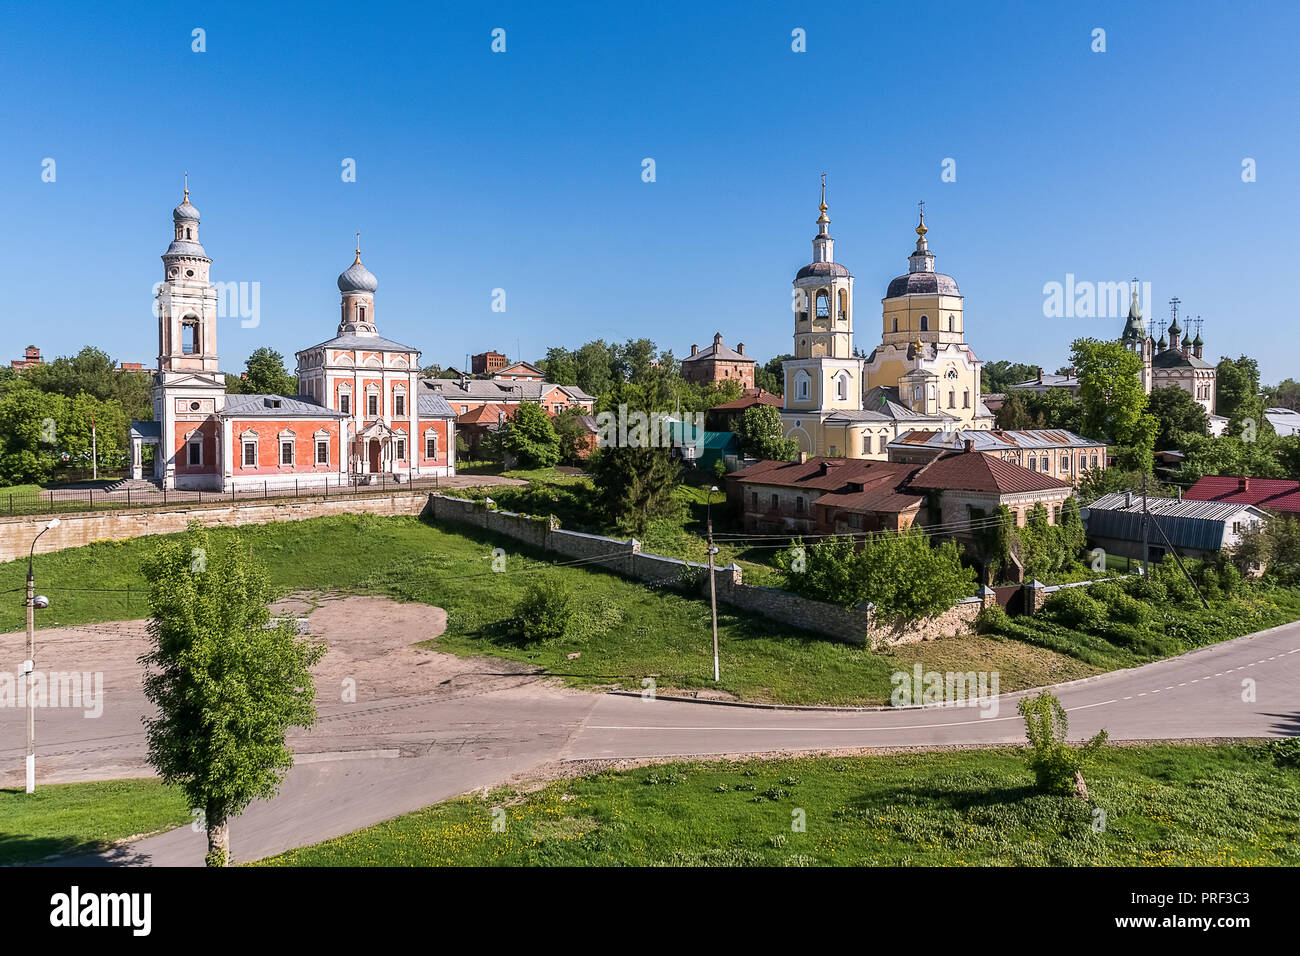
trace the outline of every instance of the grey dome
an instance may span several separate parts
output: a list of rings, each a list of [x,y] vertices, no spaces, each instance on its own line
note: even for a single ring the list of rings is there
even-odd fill
[[[173,212],[173,216],[174,222],[191,221],[197,223],[201,217],[196,207],[191,204],[187,196],[180,205],[176,206]]]
[[[361,262],[359,256],[357,260],[344,272],[339,276],[337,282],[339,290],[344,293],[355,292],[364,292],[373,293],[377,290],[378,280]]]
[[[932,272],[916,272],[899,276],[890,282],[887,289],[886,298],[912,294],[935,294],[959,296],[960,294],[956,281],[949,275]]]
[[[839,263],[831,262],[815,262],[801,268],[796,275],[796,280],[809,277],[832,276],[850,277],[851,273],[846,267]]]
[[[206,258],[206,253],[202,245],[197,242],[185,240],[173,240],[164,254],[166,256],[180,256]]]

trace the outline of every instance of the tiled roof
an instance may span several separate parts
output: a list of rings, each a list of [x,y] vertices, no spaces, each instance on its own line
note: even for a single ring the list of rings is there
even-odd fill
[[[1207,476],[1201,478],[1184,493],[1184,499],[1251,505],[1271,510],[1292,513],[1300,512],[1300,481],[1285,479],[1242,478],[1234,476]],[[1243,481],[1248,485],[1245,489],[1240,488]]]
[[[782,397],[760,390],[758,394],[742,396],[738,399],[713,406],[709,411],[724,410],[743,410],[756,405],[771,405],[780,408],[783,404]]]
[[[1069,483],[1000,459],[980,453],[951,453],[941,455],[919,470],[910,483],[912,487],[925,489],[978,491],[1003,494],[1073,488]]]
[[[696,354],[683,357],[681,361],[685,363],[711,359],[754,363],[756,361],[751,357],[743,354],[732,349],[724,344],[716,344],[699,350]]]
[[[225,401],[225,406],[220,415],[225,418],[264,417],[308,417],[344,419],[352,417],[347,413],[330,409],[310,401],[278,395],[256,394],[227,394]]]
[[[805,487],[825,491],[849,491],[852,483],[872,482],[888,477],[900,482],[910,474],[918,470],[918,466],[874,460],[831,458],[812,458],[805,462],[761,461],[732,473],[729,477],[745,483],[792,487]]]

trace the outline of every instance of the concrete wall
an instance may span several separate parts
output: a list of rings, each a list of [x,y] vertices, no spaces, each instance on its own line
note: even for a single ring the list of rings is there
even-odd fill
[[[40,539],[39,550],[43,553],[85,545],[97,540],[118,540],[150,535],[183,532],[191,520],[206,526],[230,526],[299,520],[343,514],[419,515],[427,505],[427,493],[403,491],[384,495],[345,498],[242,501],[232,505],[196,505],[165,510],[146,510],[137,512],[105,511],[60,515],[60,526],[46,532]],[[9,561],[27,556],[33,540],[49,521],[50,515],[0,518],[0,561]]]
[[[531,517],[489,508],[480,501],[431,494],[427,513],[435,520],[476,526],[570,558],[588,560],[587,567],[599,567],[653,585],[676,583],[708,594],[707,565],[642,552],[639,540],[623,540],[553,528],[549,517]],[[801,597],[793,592],[743,584],[742,568],[735,565],[713,569],[718,602],[764,617],[852,643],[891,644],[906,643],[971,632],[974,619],[986,601],[975,596],[932,618],[900,625],[880,623],[869,605],[846,608]]]

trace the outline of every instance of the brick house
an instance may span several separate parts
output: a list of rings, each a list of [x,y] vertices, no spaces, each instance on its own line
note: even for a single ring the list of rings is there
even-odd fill
[[[814,458],[801,462],[762,461],[728,475],[728,500],[740,514],[744,531],[801,534],[853,533],[902,530],[915,524],[940,537],[953,537],[970,544],[979,538],[980,520],[1005,505],[1021,526],[1036,503],[1044,504],[1051,524],[1059,520],[1061,504],[1074,492],[1069,483],[972,450],[945,454],[923,465],[865,459]]]
[[[437,395],[447,402],[453,414],[459,417],[485,405],[500,405],[510,409],[524,401],[539,404],[550,414],[554,415],[570,407],[579,406],[587,414],[594,410],[595,399],[576,386],[562,386],[540,380],[526,379],[513,380],[494,377],[490,379],[461,378],[457,379],[423,378],[419,380],[420,395]]]
[[[711,431],[736,431],[736,427],[746,411],[750,408],[759,405],[769,405],[779,409],[783,406],[783,398],[759,388],[749,389],[741,398],[714,406],[706,411],[706,427]]]
[[[1288,479],[1269,479],[1229,476],[1206,476],[1199,479],[1183,495],[1184,499],[1230,504],[1249,505],[1269,511],[1287,514],[1300,514],[1300,481]]]
[[[489,375],[505,367],[510,363],[507,355],[493,351],[489,351],[471,356],[471,372],[476,375]]]
[[[744,389],[754,388],[755,360],[745,355],[743,342],[738,344],[735,350],[723,345],[721,333],[715,333],[712,345],[702,350],[692,343],[690,355],[682,359],[681,368],[683,378],[688,382],[705,384],[718,382],[739,381]]]

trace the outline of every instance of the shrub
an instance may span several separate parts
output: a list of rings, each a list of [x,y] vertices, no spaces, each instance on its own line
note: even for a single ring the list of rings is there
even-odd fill
[[[995,634],[1004,632],[1010,625],[1010,619],[1004,608],[996,603],[983,607],[974,621],[974,628],[977,634]]]
[[[556,639],[563,636],[573,615],[573,594],[568,584],[558,578],[544,576],[529,582],[522,597],[515,608],[515,619],[519,636],[528,642]]]
[[[1068,734],[1068,719],[1064,708],[1056,697],[1045,691],[1032,698],[1022,698],[1018,708],[1026,723],[1026,736],[1032,749],[1026,759],[1030,769],[1034,773],[1040,789],[1048,793],[1077,796],[1087,800],[1088,794],[1082,771],[1103,746],[1108,736],[1107,731],[1102,730],[1080,747],[1071,747],[1065,741]]]
[[[1094,630],[1102,626],[1106,618],[1106,610],[1104,605],[1089,595],[1083,587],[1062,588],[1049,598],[1043,608],[1059,622],[1069,627],[1084,630]]]
[[[1125,579],[1125,588],[1130,595],[1138,599],[1153,605],[1165,604],[1168,600],[1168,593],[1164,583],[1154,575],[1134,575]]]

